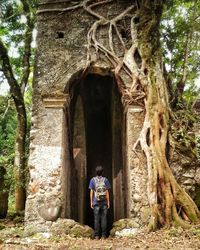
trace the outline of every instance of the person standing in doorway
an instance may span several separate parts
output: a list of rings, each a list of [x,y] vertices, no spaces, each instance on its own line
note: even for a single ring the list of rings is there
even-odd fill
[[[101,166],[97,166],[96,169],[96,176],[91,179],[89,184],[90,194],[90,207],[93,209],[94,213],[94,235],[95,239],[100,239],[100,236],[102,239],[106,239],[107,231],[107,211],[110,207],[109,189],[111,188],[110,184],[107,178],[102,176],[103,172],[103,167]]]

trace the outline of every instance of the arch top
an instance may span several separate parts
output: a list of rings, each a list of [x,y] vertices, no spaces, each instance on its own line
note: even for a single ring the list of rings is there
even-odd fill
[[[70,91],[71,87],[72,87],[78,83],[83,79],[89,74],[96,74],[102,76],[112,76],[114,79],[114,74],[111,68],[107,67],[100,66],[94,65],[92,66],[90,66],[86,69],[82,68],[77,71],[71,75],[65,83],[64,91],[62,91],[66,94],[68,94]]]

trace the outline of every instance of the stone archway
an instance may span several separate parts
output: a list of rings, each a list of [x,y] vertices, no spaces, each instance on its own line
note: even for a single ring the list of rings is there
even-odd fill
[[[69,107],[68,114],[70,170],[66,179],[70,180],[71,185],[67,188],[70,195],[66,194],[70,200],[70,217],[84,224],[93,225],[93,215],[89,205],[89,197],[88,184],[91,177],[95,175],[95,167],[101,164],[104,168],[104,175],[108,177],[112,185],[111,196],[111,207],[108,218],[110,228],[113,222],[126,216],[126,207],[125,203],[126,199],[125,188],[124,186],[126,173],[124,166],[123,152],[124,122],[123,108],[121,102],[121,98],[114,77],[110,74],[102,74],[91,72],[79,80],[71,84],[69,92],[71,97]]]
[[[112,222],[125,217],[132,218],[135,222],[135,226],[140,227],[148,222],[149,208],[146,193],[146,178],[147,174],[145,158],[139,149],[136,154],[133,150],[133,146],[137,140],[144,120],[144,115],[143,108],[139,106],[131,106],[127,105],[125,110],[122,108],[121,99],[115,79],[112,73],[106,68],[102,68],[93,66],[85,72],[80,68],[77,73],[67,74],[64,81],[66,85],[62,84],[63,88],[59,93],[40,95],[36,96],[34,107],[34,112],[31,120],[32,124],[29,164],[30,173],[29,194],[27,198],[25,220],[30,227],[34,222],[34,227],[39,231],[50,227],[49,221],[56,221],[59,217],[73,219],[82,223],[92,225],[92,212],[88,207],[88,184],[90,177],[94,175],[95,164],[104,164],[105,174],[110,179],[112,186],[111,194],[112,204],[109,221],[111,226]],[[93,113],[93,107],[101,110],[97,120],[104,115],[104,121],[109,121],[96,128],[95,119],[90,123],[90,127],[84,125],[89,122],[89,113]],[[103,130],[100,134],[100,139],[107,133],[106,140],[100,143],[94,137],[98,129]],[[100,91],[100,97],[97,93],[97,98],[90,98],[89,89],[95,93]],[[100,149],[92,150],[100,144],[105,146],[102,148],[107,150],[102,153]],[[107,102],[105,112],[102,105]],[[92,105],[86,101],[91,99]],[[81,131],[82,140],[78,134]],[[88,146],[91,142],[95,146]],[[103,161],[105,155],[107,160]],[[98,155],[99,159],[93,156]],[[98,105],[94,104],[99,101]],[[105,125],[106,129],[102,129]],[[103,99],[100,98],[101,94]]]

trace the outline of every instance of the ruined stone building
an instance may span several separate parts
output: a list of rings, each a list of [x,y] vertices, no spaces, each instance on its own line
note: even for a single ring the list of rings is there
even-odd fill
[[[112,185],[111,194],[111,208],[109,214],[109,225],[122,218],[134,218],[135,227],[140,227],[149,221],[149,209],[147,197],[147,174],[145,158],[142,152],[134,153],[133,146],[137,139],[142,127],[144,116],[144,109],[138,105],[124,105],[109,61],[104,60],[100,57],[94,59],[95,63],[86,69],[87,61],[87,34],[95,19],[82,8],[60,12],[56,9],[65,9],[70,7],[69,1],[45,0],[40,0],[37,21],[37,44],[36,63],[33,90],[33,106],[31,124],[31,139],[29,164],[30,174],[29,193],[26,204],[26,221],[30,224],[38,225],[44,229],[49,227],[58,218],[71,218],[83,224],[92,225],[93,214],[89,206],[89,197],[88,184],[91,177],[95,175],[95,165],[102,165],[104,169],[104,175],[108,177]],[[123,1],[116,1],[117,4],[108,5],[106,8],[100,7],[99,12],[106,12],[107,18],[123,11],[124,5]],[[194,181],[194,168],[188,166],[186,179],[191,186]],[[98,38],[102,43],[106,43],[107,36],[101,31]],[[185,170],[181,169],[179,174],[183,177]],[[122,35],[125,36],[126,31],[122,29]]]

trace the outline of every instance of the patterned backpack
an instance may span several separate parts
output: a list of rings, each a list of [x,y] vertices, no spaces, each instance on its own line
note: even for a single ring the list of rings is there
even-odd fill
[[[105,177],[94,177],[95,183],[95,196],[97,200],[98,201],[105,201],[106,199],[106,192]]]

